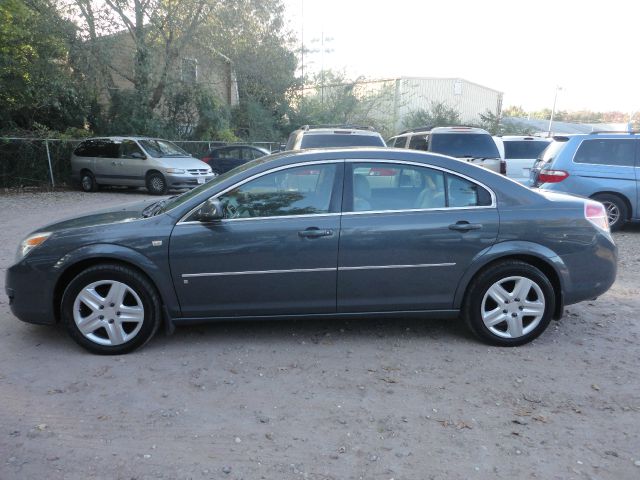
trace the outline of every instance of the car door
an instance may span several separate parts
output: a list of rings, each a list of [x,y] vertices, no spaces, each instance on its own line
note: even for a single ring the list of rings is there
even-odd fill
[[[118,171],[114,173],[118,176],[118,183],[122,185],[129,185],[133,186],[138,185],[144,185],[144,165],[146,161],[146,156],[142,150],[134,140],[123,140],[119,145],[119,159],[114,159],[111,163]]]
[[[245,181],[217,195],[224,208],[226,218],[212,223],[195,222],[188,216],[174,227],[170,247],[171,270],[183,315],[194,318],[329,313],[336,312],[336,276],[344,162],[325,162],[278,168]]]
[[[338,312],[395,311],[451,309],[458,282],[474,258],[496,241],[499,221],[494,196],[490,190],[467,177],[441,169],[412,163],[371,161],[372,162],[347,162],[345,170],[345,191],[338,263]],[[385,182],[381,181],[380,172],[385,172]]]
[[[114,185],[120,185],[120,172],[118,164],[120,155],[119,150],[119,145],[111,139],[107,138],[103,139],[96,139],[94,147],[94,173],[96,180],[99,184]]]

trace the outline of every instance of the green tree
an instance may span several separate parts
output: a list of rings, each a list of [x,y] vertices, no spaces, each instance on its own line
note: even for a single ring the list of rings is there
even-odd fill
[[[287,127],[287,118],[290,94],[300,85],[300,80],[295,77],[297,62],[293,47],[293,37],[285,27],[284,8],[282,0],[228,0],[218,4],[203,28],[205,43],[211,50],[220,52],[231,59],[237,78],[238,85],[239,103],[232,116],[233,126],[239,134],[247,139],[260,140],[282,137]]]
[[[527,117],[528,113],[521,107],[523,106],[516,106],[512,105],[502,110],[502,116],[505,117]]]
[[[432,101],[428,109],[420,109],[410,112],[403,120],[403,126],[408,129],[423,126],[430,126],[435,127],[457,125],[461,123],[460,113],[454,108],[449,106],[443,102]]]
[[[68,60],[70,47],[76,40],[74,24],[62,19],[52,2],[45,0],[4,0],[0,5],[0,129],[32,129],[36,124],[49,129],[62,131],[70,127],[82,127],[87,109],[85,95],[81,81],[74,72]]]

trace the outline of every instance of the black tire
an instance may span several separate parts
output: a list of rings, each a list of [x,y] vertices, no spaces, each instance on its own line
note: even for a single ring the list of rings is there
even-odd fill
[[[600,194],[593,197],[593,199],[603,204],[607,212],[610,230],[614,231],[621,230],[628,219],[628,211],[626,203],[621,197],[611,194]]]
[[[498,346],[518,346],[529,342],[538,337],[548,326],[552,318],[556,300],[553,287],[548,278],[537,268],[525,262],[514,260],[507,260],[490,266],[474,278],[467,290],[462,312],[464,319],[473,333],[481,339],[490,344]],[[501,307],[490,295],[489,290],[498,283],[508,294],[516,294],[516,280],[506,280],[511,277],[517,277],[530,280],[539,288],[526,291],[527,298],[523,299],[508,297],[505,305]],[[523,305],[524,301],[535,302],[539,300],[538,290],[542,296],[543,305],[538,306],[543,313],[538,316],[527,316]],[[506,318],[505,320],[490,327],[486,325],[481,314],[496,311],[496,317]],[[511,335],[511,328],[510,321],[519,322],[522,327],[522,335],[509,338],[504,337]],[[512,281],[514,290],[509,290]]]
[[[155,288],[148,278],[136,270],[126,266],[115,264],[100,264],[88,268],[80,273],[70,282],[66,288],[61,301],[61,320],[73,340],[92,353],[104,355],[115,355],[128,353],[142,346],[152,338],[159,326],[161,319],[161,303],[160,298]],[[90,312],[87,317],[104,312],[106,316],[101,316],[99,320],[94,321],[100,325],[93,327],[93,332],[86,335],[81,332],[74,318],[76,300],[81,291],[86,287],[101,282],[107,282],[104,288],[108,290],[104,294],[105,305],[99,309],[90,309],[84,304],[80,303],[77,314],[81,317],[83,308]],[[107,306],[108,296],[111,292],[108,282],[116,282],[117,285],[124,284],[128,289],[126,295],[134,302],[130,302],[123,296],[122,307],[126,308],[124,303],[136,303],[141,302],[143,309],[142,321],[137,321],[132,329],[130,322],[125,322],[116,317],[108,318],[118,306],[111,310],[112,304]],[[112,344],[108,324],[119,327],[123,333],[122,338],[122,343]],[[134,292],[138,299],[134,298],[130,292]],[[96,292],[104,286],[95,287]],[[120,311],[115,314],[120,317]],[[126,339],[125,335],[132,335]],[[109,344],[100,344],[104,342]]]
[[[82,171],[80,177],[80,186],[83,191],[88,192],[94,192],[98,191],[99,187],[92,172],[88,171]]]
[[[149,193],[153,195],[162,195],[166,194],[168,190],[168,186],[165,178],[160,172],[154,172],[147,175],[146,182],[146,186]]]

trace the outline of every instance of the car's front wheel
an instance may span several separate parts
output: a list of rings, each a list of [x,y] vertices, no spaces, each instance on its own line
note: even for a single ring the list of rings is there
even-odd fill
[[[161,173],[155,172],[148,175],[146,181],[146,185],[147,189],[151,194],[156,195],[163,195],[167,193],[168,189],[167,181]]]
[[[470,328],[477,336],[491,344],[501,346],[516,346],[524,344],[538,337],[549,326],[555,307],[555,297],[552,284],[541,270],[523,261],[510,260],[494,264],[481,273],[472,282],[467,292],[463,314]]]
[[[160,321],[160,300],[155,288],[147,278],[139,272],[129,267],[115,264],[100,264],[86,269],[76,276],[69,284],[64,292],[61,304],[61,317],[71,337],[80,345],[93,353],[102,354],[122,354],[127,353],[145,344],[153,335],[157,329]]]

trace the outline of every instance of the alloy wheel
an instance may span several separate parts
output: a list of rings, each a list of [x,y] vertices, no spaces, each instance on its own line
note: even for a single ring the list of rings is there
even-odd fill
[[[604,201],[603,204],[605,207],[607,214],[609,225],[613,225],[617,223],[620,219],[620,214],[621,216],[620,210],[616,204],[608,201]]]
[[[121,345],[135,338],[143,324],[145,315],[143,303],[140,297],[133,288],[122,282],[111,280],[104,280],[89,284],[80,291],[75,299],[73,307],[73,319],[79,331],[90,341],[103,346],[116,346]]]
[[[527,335],[539,325],[545,313],[545,298],[541,288],[538,284],[529,278],[521,276],[510,276],[497,281],[486,291],[481,304],[481,318],[488,330],[495,335],[502,338],[516,339]]]

